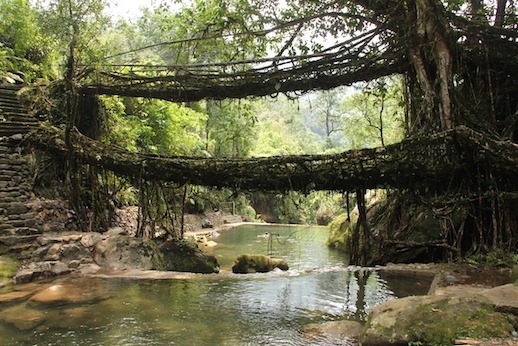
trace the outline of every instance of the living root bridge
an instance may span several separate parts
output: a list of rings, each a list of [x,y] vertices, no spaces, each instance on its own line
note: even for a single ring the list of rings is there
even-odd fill
[[[164,181],[186,184],[256,190],[282,191],[293,190],[301,191],[326,190],[352,191],[359,188],[410,188],[416,185],[432,187],[439,190],[441,186],[456,187],[476,169],[487,169],[510,182],[518,173],[518,145],[494,140],[465,127],[458,128],[426,137],[413,138],[382,148],[354,150],[332,155],[311,155],[270,157],[239,159],[224,159],[189,157],[167,157],[134,153],[93,140],[76,132],[71,133],[76,158],[85,163],[103,167],[123,176],[154,181]],[[57,155],[66,156],[68,152],[63,131],[53,127],[43,126],[26,136],[26,143],[41,149],[46,149]]]

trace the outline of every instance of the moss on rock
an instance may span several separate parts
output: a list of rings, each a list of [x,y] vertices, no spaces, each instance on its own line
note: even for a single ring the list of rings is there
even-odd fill
[[[238,257],[234,262],[232,269],[233,273],[245,274],[249,273],[262,272],[268,272],[276,268],[283,270],[288,270],[289,268],[288,264],[286,261],[278,259],[273,259],[267,256],[261,255],[255,255],[245,254]]]
[[[502,337],[509,337],[514,328],[507,315],[495,311],[494,307],[484,297],[457,297],[435,296],[424,296],[420,297],[410,297],[389,301],[375,308],[371,314],[363,331],[361,341],[363,345],[391,345],[406,344],[412,342],[421,342],[427,345],[452,345],[456,338],[465,337],[475,338]]]
[[[205,273],[215,273],[219,272],[219,265],[216,258],[200,249],[197,246],[194,242],[187,240],[176,240],[166,242],[160,245],[160,250],[163,255],[166,270],[186,272]]]

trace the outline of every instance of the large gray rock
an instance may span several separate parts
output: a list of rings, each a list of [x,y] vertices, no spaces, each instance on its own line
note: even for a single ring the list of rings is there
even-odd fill
[[[514,329],[506,315],[495,311],[489,300],[481,296],[464,297],[440,295],[414,296],[388,301],[375,308],[370,315],[360,341],[364,345],[368,346],[377,345],[405,345],[411,342],[419,341],[423,344],[449,345],[453,344],[455,339],[461,337],[508,337]]]
[[[194,243],[187,240],[181,240],[179,241],[169,241],[160,245],[160,249],[163,255],[166,270],[175,271],[201,273],[219,273],[219,265],[215,257],[206,253],[197,247]]]
[[[360,322],[344,320],[342,321],[334,321],[322,323],[314,323],[306,325],[302,329],[305,338],[315,342],[315,344],[321,344],[325,343],[330,345],[355,344],[361,333],[363,326]]]
[[[93,254],[94,261],[101,267],[120,270],[125,269],[158,270],[164,270],[163,258],[156,244],[153,240],[120,235],[116,235],[97,242],[94,247]]]
[[[468,285],[457,285],[438,288],[433,293],[438,296],[448,296],[452,297],[456,296],[463,297],[482,297],[492,304],[497,311],[502,312],[509,312],[518,315],[518,286],[515,284],[507,284],[490,288]]]
[[[514,284],[507,284],[482,291],[481,294],[489,300],[495,307],[497,311],[508,312],[518,315],[518,285]]]
[[[16,274],[14,278],[15,283],[18,284],[26,283],[41,279],[47,278],[51,278],[56,277],[62,275],[68,274],[72,271],[62,262],[58,261],[46,261],[42,262],[33,262],[26,266],[21,268]]]

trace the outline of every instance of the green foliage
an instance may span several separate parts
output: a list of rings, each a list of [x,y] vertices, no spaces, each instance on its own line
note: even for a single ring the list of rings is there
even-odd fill
[[[245,193],[237,193],[228,189],[218,189],[200,186],[192,186],[187,197],[187,211],[193,213],[201,213],[214,210],[219,210],[243,216],[246,220],[253,221],[258,221],[256,213],[253,207],[251,207],[249,199]]]
[[[86,66],[90,67],[95,66],[97,61],[104,56],[104,52],[108,50],[106,46],[101,42],[102,35],[110,22],[109,18],[103,13],[106,6],[106,0],[51,0],[43,2],[38,2],[43,33],[52,39],[52,49],[59,53],[59,56],[66,60],[57,63],[63,67],[72,54],[74,56],[76,67],[82,69]]]
[[[344,134],[350,141],[349,148],[356,149],[370,147],[384,146],[403,140],[403,128],[404,108],[402,91],[400,81],[384,78],[363,85],[358,88],[359,92],[352,94],[344,99],[341,108],[344,114],[343,124]]]
[[[39,77],[47,77],[50,73],[51,58],[56,56],[51,53],[51,51],[48,46],[51,43],[41,30],[37,18],[37,13],[30,5],[29,1],[25,0],[0,0],[0,76],[6,76],[7,72],[13,72],[21,75],[28,83]]]
[[[105,139],[108,143],[112,143],[130,150],[163,155],[194,155],[199,153],[202,148],[202,141],[201,137],[202,127],[206,119],[206,115],[185,107],[169,102],[161,100],[131,99],[124,99],[117,97],[103,99],[105,109],[109,115],[107,126],[110,130]]]
[[[343,196],[341,193],[322,191],[314,191],[306,195],[301,196],[301,200],[299,208],[301,223],[306,224],[310,224],[327,225],[343,211]]]
[[[243,157],[247,156],[250,150],[255,130],[256,119],[251,110],[251,104],[247,101],[207,101],[206,105],[207,119],[205,125],[205,150],[213,156],[218,157]]]
[[[271,100],[264,99],[256,102],[253,109],[258,119],[257,133],[253,147],[249,156],[268,156],[285,155],[308,154],[314,154],[322,151],[323,144],[318,135],[311,131],[307,126],[300,111],[297,103],[289,100],[285,97],[280,96]]]

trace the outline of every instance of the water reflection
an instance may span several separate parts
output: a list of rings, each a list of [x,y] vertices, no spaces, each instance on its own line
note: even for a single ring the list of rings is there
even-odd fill
[[[88,287],[88,291],[97,291],[107,299],[43,308],[29,304],[25,301],[9,303],[0,306],[0,344],[5,345],[260,345],[307,345],[350,344],[343,340],[331,340],[325,337],[308,339],[301,331],[306,324],[344,319],[363,320],[373,307],[400,294],[413,293],[409,290],[403,291],[401,287],[419,287],[427,284],[415,278],[394,279],[368,269],[349,267],[344,256],[327,248],[323,243],[327,231],[322,228],[287,227],[272,230],[280,239],[273,239],[270,249],[276,256],[287,259],[292,268],[287,272],[276,271],[265,274],[239,275],[235,274],[201,275],[193,279],[156,281],[116,279],[74,279],[66,283],[80,287]],[[265,232],[264,228],[247,227],[222,234],[218,242],[224,245],[214,251],[225,268],[229,268],[234,258],[243,253],[263,253],[268,250],[267,239],[257,236]],[[14,316],[21,316],[21,320],[33,323],[19,324]],[[31,289],[37,292],[51,284]]]

